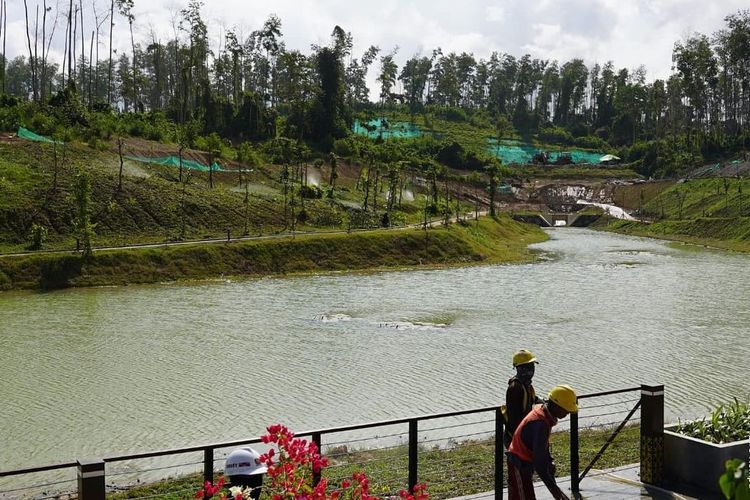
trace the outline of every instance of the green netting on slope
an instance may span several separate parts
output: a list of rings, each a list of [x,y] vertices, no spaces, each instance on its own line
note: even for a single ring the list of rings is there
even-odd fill
[[[600,152],[595,152],[576,150],[570,151],[572,156],[573,162],[577,164],[582,163],[586,163],[597,164],[600,162],[600,158],[605,154]]]
[[[179,158],[174,156],[162,157],[151,157],[129,156],[124,156],[125,159],[145,163],[157,164],[161,165],[177,167],[179,168],[180,164]],[[232,170],[225,169],[215,162],[211,165],[211,168],[208,166],[192,160],[184,159],[183,157],[182,164],[183,168],[207,172],[210,170],[217,172],[227,172]]]
[[[61,141],[57,141],[44,136],[39,135],[23,127],[19,127],[17,134],[18,137],[24,139],[37,142],[41,142],[61,145],[64,143]]]
[[[366,124],[362,124],[359,120],[355,121],[353,128],[354,133],[367,136],[372,139],[380,137],[384,139],[395,138],[415,138],[423,135],[421,130],[417,126],[412,123],[406,122],[390,122],[384,119],[375,119],[367,122]]]
[[[504,141],[498,145],[497,140],[490,139],[490,146],[488,146],[488,152],[502,160],[503,164],[526,164],[531,163],[534,155],[540,151],[538,149],[528,144],[524,144],[516,141]]]
[[[498,144],[497,139],[488,139],[489,145],[487,149],[489,153],[501,159],[504,164],[532,164],[533,156],[543,150],[529,144],[518,142],[520,141],[503,141]],[[605,153],[576,150],[566,150],[571,154],[573,162],[577,164],[584,163],[589,163],[596,164]],[[554,162],[559,154],[559,152],[550,152],[550,161]]]

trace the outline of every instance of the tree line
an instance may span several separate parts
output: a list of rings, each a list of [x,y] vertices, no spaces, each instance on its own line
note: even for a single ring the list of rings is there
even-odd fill
[[[494,52],[487,59],[436,49],[429,54],[410,57],[400,68],[396,61],[397,49],[384,50],[374,45],[356,53],[353,34],[336,25],[326,46],[313,45],[307,53],[285,47],[281,20],[272,14],[259,28],[245,35],[235,27],[227,28],[219,41],[210,42],[201,0],[193,0],[173,19],[171,35],[152,30],[145,42],[134,41],[134,0],[113,0],[103,9],[94,0],[85,8],[83,0],[70,0],[56,10],[44,0],[32,7],[24,0],[28,54],[2,63],[2,92],[26,100],[45,102],[61,91],[73,88],[88,110],[116,109],[127,112],[160,112],[179,124],[192,123],[202,131],[245,140],[265,140],[279,135],[313,142],[329,150],[335,139],[346,137],[357,112],[393,109],[406,110],[413,118],[439,108],[447,118],[460,121],[480,113],[489,118],[500,137],[512,131],[561,143],[589,137],[590,143],[635,148],[634,155],[644,161],[669,154],[710,155],[731,148],[747,147],[750,116],[750,11],[742,10],[726,16],[724,27],[712,35],[696,33],[674,44],[671,77],[648,81],[645,68],[616,68],[612,62],[587,66],[581,58],[563,62]],[[126,20],[131,53],[112,54],[116,20]],[[50,45],[62,37],[65,50],[62,64],[49,61]],[[367,76],[373,71],[377,86],[378,102],[371,102]],[[7,14],[0,21],[5,39]],[[99,52],[108,37],[108,51]],[[4,0],[0,1],[0,16],[4,11]]]

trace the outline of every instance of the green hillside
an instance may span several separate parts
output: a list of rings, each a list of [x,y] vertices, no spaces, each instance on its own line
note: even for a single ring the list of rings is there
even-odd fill
[[[500,218],[460,224],[428,231],[409,229],[348,234],[308,235],[222,244],[206,244],[96,252],[88,259],[70,253],[36,254],[25,256],[0,258],[0,289],[55,289],[76,286],[118,285],[233,276],[260,276],[264,275],[352,270],[481,263],[508,263],[528,261],[534,257],[526,245],[546,240],[546,234],[537,227],[518,223],[505,216]]]

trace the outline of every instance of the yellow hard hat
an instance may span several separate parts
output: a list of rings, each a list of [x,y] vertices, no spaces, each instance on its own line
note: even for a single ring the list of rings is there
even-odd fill
[[[574,390],[568,385],[557,385],[549,392],[548,399],[567,411],[571,413],[578,413],[577,396]]]
[[[517,366],[534,362],[537,362],[537,359],[532,352],[522,349],[518,351],[513,355],[513,367],[517,367]]]

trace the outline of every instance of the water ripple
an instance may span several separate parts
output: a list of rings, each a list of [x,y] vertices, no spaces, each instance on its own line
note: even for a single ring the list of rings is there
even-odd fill
[[[711,404],[748,394],[750,346],[745,336],[750,317],[750,268],[747,256],[694,249],[686,251],[651,240],[572,229],[553,230],[554,239],[536,246],[554,259],[535,265],[471,267],[456,269],[257,280],[0,295],[0,361],[4,399],[0,414],[4,442],[0,454],[0,469],[26,465],[248,437],[260,434],[268,423],[282,421],[300,430],[501,403],[507,379],[512,375],[510,356],[520,346],[533,350],[540,360],[535,381],[540,394],[561,381],[587,392],[654,382],[666,384],[667,420],[701,416]]]

